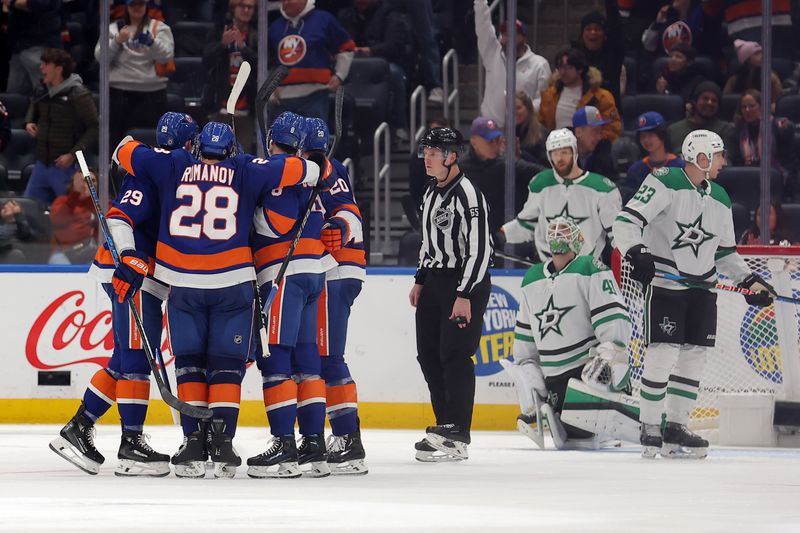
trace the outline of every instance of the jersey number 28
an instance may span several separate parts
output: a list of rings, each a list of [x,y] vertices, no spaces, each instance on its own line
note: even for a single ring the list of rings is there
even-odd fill
[[[233,190],[227,187],[213,187],[204,193],[196,184],[183,184],[176,188],[176,199],[190,198],[190,203],[176,208],[171,214],[169,227],[171,235],[195,238],[200,238],[201,233],[211,240],[226,240],[235,235],[237,226],[236,215],[238,207],[238,194]],[[183,219],[194,219],[202,208],[203,212],[202,222],[190,222]]]

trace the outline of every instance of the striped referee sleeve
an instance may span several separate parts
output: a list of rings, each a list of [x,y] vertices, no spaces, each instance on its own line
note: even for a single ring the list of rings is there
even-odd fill
[[[474,286],[484,279],[488,270],[492,253],[488,221],[488,207],[482,193],[474,187],[468,179],[463,179],[456,200],[456,210],[461,218],[461,226],[460,230],[464,236],[465,246],[463,257],[464,270],[457,290],[458,297],[469,298]]]

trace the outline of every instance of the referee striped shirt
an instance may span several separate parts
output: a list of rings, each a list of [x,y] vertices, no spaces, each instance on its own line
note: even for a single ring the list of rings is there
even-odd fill
[[[416,279],[417,283],[423,283],[427,272],[434,269],[450,269],[462,272],[457,291],[458,296],[468,298],[475,286],[485,278],[492,259],[492,244],[488,221],[488,206],[483,195],[461,172],[447,187],[436,187],[436,180],[431,180],[424,193],[422,205],[422,242]]]

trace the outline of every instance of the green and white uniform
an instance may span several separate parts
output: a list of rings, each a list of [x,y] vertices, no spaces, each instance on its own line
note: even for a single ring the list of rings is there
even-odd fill
[[[598,174],[587,172],[573,180],[564,180],[550,168],[537,174],[529,184],[529,195],[523,208],[514,220],[508,222],[502,227],[508,243],[518,243],[534,241],[541,260],[545,261],[550,257],[549,248],[545,238],[545,232],[548,221],[560,216],[573,220],[580,228],[585,240],[580,255],[592,255],[599,258],[605,246],[606,235],[612,239],[611,232],[612,224],[621,207],[621,196],[613,182]]]
[[[647,176],[636,194],[621,211],[612,225],[616,244],[623,256],[635,245],[643,244],[648,247],[658,270],[703,281],[716,281],[718,269],[735,283],[739,283],[750,274],[750,269],[736,251],[736,247],[730,198],[721,186],[706,179],[699,187],[695,187],[681,168],[657,168]],[[651,285],[671,289],[685,289],[684,285],[660,278],[654,278]]]
[[[630,318],[612,272],[598,260],[586,255],[577,257],[560,272],[556,272],[552,262],[536,264],[527,271],[522,284],[522,293],[515,331],[514,358],[518,363],[531,359],[537,361],[546,379],[556,377],[585,364],[591,348],[603,342],[612,342],[620,346],[627,346],[631,333]]]

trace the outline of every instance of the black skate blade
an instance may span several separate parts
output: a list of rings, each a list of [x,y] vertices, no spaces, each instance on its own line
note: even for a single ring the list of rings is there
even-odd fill
[[[84,456],[68,441],[62,437],[58,437],[49,444],[49,448],[58,455],[87,474],[94,475],[98,475],[101,464],[94,461]]]

